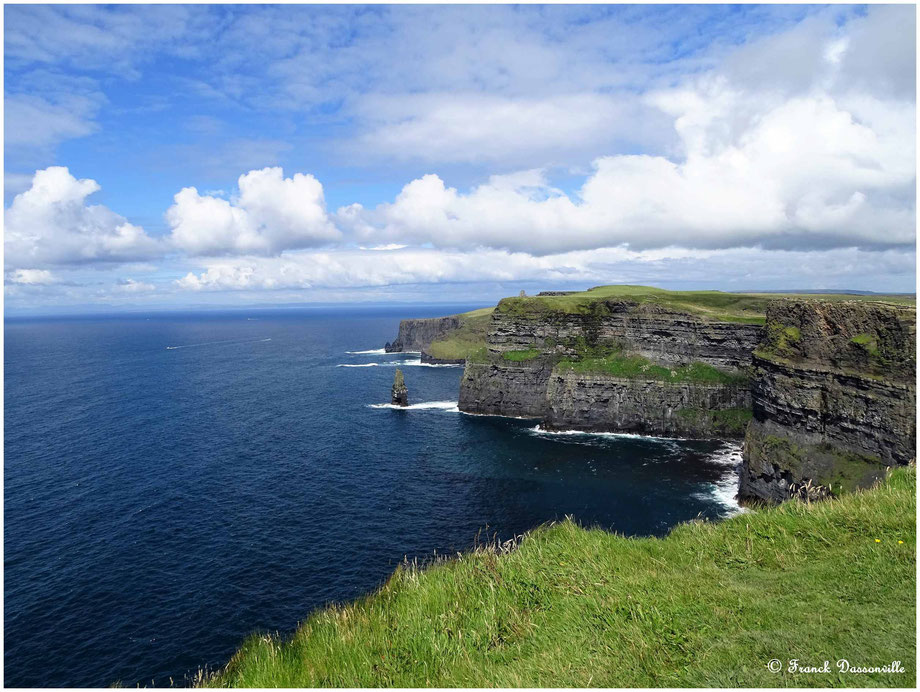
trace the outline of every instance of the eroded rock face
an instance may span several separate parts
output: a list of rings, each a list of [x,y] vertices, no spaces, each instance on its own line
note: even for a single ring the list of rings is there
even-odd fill
[[[385,352],[427,351],[431,343],[448,332],[460,327],[460,319],[454,315],[446,317],[418,319],[407,319],[400,322],[398,335],[395,341],[385,345]]]
[[[833,491],[871,485],[889,466],[908,463],[915,456],[915,309],[860,301],[828,302],[782,300],[768,307],[764,340],[755,353],[752,386],[753,420],[746,435],[740,493],[744,497],[778,501],[788,498],[792,484],[810,481]]]
[[[569,314],[560,312],[519,314],[496,311],[493,316],[488,339],[490,347],[496,351],[525,349],[534,347],[564,354],[574,353],[573,345],[585,338],[599,342],[618,342],[630,351],[638,353],[656,362],[671,364],[702,362],[724,369],[740,369],[750,365],[752,352],[761,339],[762,326],[754,324],[705,320],[697,316],[676,311],[659,305],[626,301],[598,301],[595,314]]]
[[[568,371],[554,373],[549,379],[546,394],[547,405],[542,425],[548,429],[575,429],[589,431],[615,431],[642,434],[678,437],[740,437],[750,418],[750,392],[747,386],[689,383],[671,383],[649,380],[637,380]]]
[[[498,360],[486,363],[467,362],[461,382],[458,406],[463,412],[529,418],[542,418],[546,409],[546,391],[553,364],[544,359],[535,359],[521,363],[502,362]]]
[[[558,360],[595,344],[614,344],[659,363],[673,365],[703,362],[729,372],[741,373],[750,366],[752,350],[759,340],[761,327],[757,325],[711,321],[658,306],[626,301],[599,301],[600,308],[590,314],[542,313],[514,314],[495,311],[487,337],[489,354],[485,362],[468,362],[461,382],[459,408],[464,412],[540,419],[546,428],[640,433],[644,434],[687,437],[740,437],[750,415],[750,392],[746,386],[620,378],[601,373],[576,372],[559,367]],[[511,361],[502,356],[508,352],[538,350],[539,356],[523,361]]]
[[[405,384],[403,374],[400,369],[396,369],[394,377],[394,383],[391,390],[391,402],[393,405],[405,407],[409,406],[408,395],[408,390]]]

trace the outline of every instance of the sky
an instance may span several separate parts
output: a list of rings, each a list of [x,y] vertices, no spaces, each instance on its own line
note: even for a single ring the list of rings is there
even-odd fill
[[[838,289],[914,292],[916,268],[916,24],[914,6],[664,6],[585,6],[5,5],[4,10],[4,280],[6,313],[360,302],[489,303],[522,290],[570,289],[617,283],[718,290]]]

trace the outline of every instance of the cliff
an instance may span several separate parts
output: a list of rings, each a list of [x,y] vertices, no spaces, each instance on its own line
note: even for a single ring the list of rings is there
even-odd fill
[[[441,318],[415,319],[401,320],[398,335],[394,342],[386,344],[385,351],[390,352],[420,351],[422,362],[463,364],[471,353],[478,351],[484,346],[486,330],[494,308],[490,307]]]
[[[397,338],[392,342],[388,342],[385,346],[385,352],[398,352],[425,351],[433,341],[447,333],[460,327],[460,319],[458,315],[448,316],[449,317],[415,319],[405,319],[400,322]]]
[[[535,418],[547,429],[572,429],[686,437],[740,437],[750,416],[750,392],[746,381],[753,349],[760,340],[762,316],[756,314],[757,300],[712,292],[689,294],[636,287],[603,287],[580,293],[554,293],[502,300],[493,312],[482,351],[468,361],[461,383],[459,407],[464,412]]]
[[[818,495],[856,487],[866,487],[883,475],[886,467],[908,463],[914,457],[916,440],[915,419],[915,310],[910,307],[868,302],[836,302],[781,300],[769,305],[763,341],[754,352],[752,387],[753,419],[746,434],[740,496],[778,502],[792,495],[801,484],[816,486]]]

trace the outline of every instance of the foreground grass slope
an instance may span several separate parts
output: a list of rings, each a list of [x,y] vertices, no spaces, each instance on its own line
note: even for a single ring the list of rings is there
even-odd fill
[[[326,609],[313,614],[288,642],[267,636],[250,637],[225,670],[201,682],[214,686],[510,686],[913,686],[915,679],[915,469],[898,469],[878,488],[818,504],[789,503],[715,523],[690,523],[678,527],[666,538],[629,539],[566,522],[534,531],[510,554],[481,550],[423,570],[400,568],[376,594],[350,605]],[[880,666],[900,659],[906,673],[858,675],[770,673],[765,665],[774,658],[816,665],[846,657],[853,665]]]

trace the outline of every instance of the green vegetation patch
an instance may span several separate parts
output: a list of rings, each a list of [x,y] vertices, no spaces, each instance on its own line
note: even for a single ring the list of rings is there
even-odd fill
[[[540,356],[541,352],[540,350],[533,348],[523,350],[513,350],[502,352],[502,358],[507,361],[518,362],[526,361],[534,359]]]
[[[697,362],[686,365],[675,366],[671,368],[655,364],[640,355],[616,351],[603,356],[589,356],[577,359],[566,358],[558,362],[561,369],[587,373],[601,373],[623,378],[655,380],[674,383],[687,382],[742,385],[748,382],[748,375],[725,372],[705,363]]]
[[[263,634],[250,637],[224,670],[201,681],[204,685],[244,687],[845,687],[862,686],[913,687],[915,682],[915,591],[916,477],[914,468],[896,469],[878,488],[812,504],[793,501],[715,523],[692,522],[678,526],[667,538],[628,538],[599,530],[586,530],[569,521],[535,530],[511,553],[482,549],[422,570],[409,565],[397,570],[377,593],[350,604],[330,607],[313,613],[289,640]],[[768,661],[794,659],[807,666],[845,658],[855,665],[880,666],[897,659],[907,672],[841,675],[832,664],[830,673],[809,675],[768,671]]]
[[[696,315],[710,320],[757,324],[764,324],[766,305],[778,299],[791,298],[802,300],[840,301],[849,300],[915,305],[915,296],[898,295],[804,294],[734,293],[716,291],[670,291],[654,287],[633,285],[609,285],[595,287],[586,291],[559,296],[521,297],[503,299],[496,308],[502,313],[524,315],[542,314],[555,312],[564,313],[587,314],[596,309],[598,301],[621,299],[653,304]]]
[[[429,347],[428,354],[433,357],[444,360],[455,360],[468,359],[472,354],[480,352],[486,345],[486,338],[489,325],[494,308],[484,308],[458,315],[461,321],[460,327],[449,332],[439,339],[432,342]]]
[[[851,342],[864,349],[871,356],[876,358],[880,357],[880,354],[877,340],[872,335],[865,333],[860,333],[850,339]]]
[[[716,410],[693,408],[685,408],[675,411],[677,415],[691,423],[696,428],[702,430],[711,430],[714,434],[732,437],[742,437],[748,424],[752,418],[752,409],[734,408]]]

